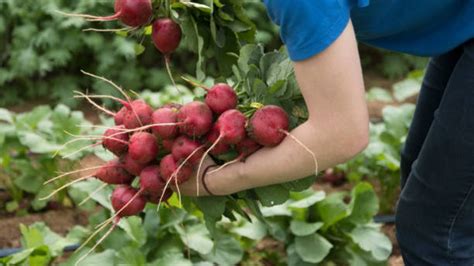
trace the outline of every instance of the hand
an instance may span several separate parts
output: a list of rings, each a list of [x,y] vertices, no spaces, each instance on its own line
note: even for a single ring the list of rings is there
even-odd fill
[[[204,159],[204,161],[200,170],[199,177],[197,174],[198,166],[195,167],[195,171],[191,177],[188,181],[184,183],[179,185],[179,192],[184,196],[208,196],[210,195],[206,190],[202,182],[202,178],[204,170],[208,167],[212,166],[217,164],[208,156]],[[172,188],[175,192],[178,192],[178,188],[177,188],[173,183]],[[199,178],[199,195],[197,192],[197,186],[196,182],[198,181]]]

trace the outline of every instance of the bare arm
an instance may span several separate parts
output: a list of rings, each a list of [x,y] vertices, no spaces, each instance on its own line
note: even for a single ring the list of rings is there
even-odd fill
[[[291,133],[310,148],[317,155],[320,171],[348,160],[365,148],[368,141],[368,114],[364,94],[364,88],[361,68],[355,36],[350,22],[343,33],[332,45],[322,52],[304,61],[295,62],[294,66],[297,80],[309,111],[309,120],[295,129]],[[314,174],[314,164],[312,156],[288,137],[275,148],[265,148],[252,155],[245,163],[236,163],[219,171],[206,176],[206,182],[210,191],[217,195],[225,195],[252,188],[296,180]],[[182,190],[184,194],[193,195],[195,189],[194,180],[183,185]],[[206,193],[200,191],[200,195]]]

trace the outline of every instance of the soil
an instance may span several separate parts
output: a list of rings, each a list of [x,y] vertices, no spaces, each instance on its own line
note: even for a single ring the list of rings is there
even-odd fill
[[[39,221],[45,222],[54,232],[64,235],[75,225],[86,225],[88,220],[87,218],[87,214],[77,209],[62,209],[49,211],[44,213],[32,214],[22,217],[4,217],[0,218],[0,248],[7,248],[20,247],[20,235],[19,224],[30,225]]]

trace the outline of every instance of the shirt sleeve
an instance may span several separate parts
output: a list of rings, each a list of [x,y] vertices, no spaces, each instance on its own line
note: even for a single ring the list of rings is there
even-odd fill
[[[348,23],[350,15],[350,9],[348,4],[343,3],[348,1],[332,0],[264,0],[269,15],[273,22],[280,26],[280,32],[281,38],[287,48],[290,58],[294,61],[300,61],[312,57],[325,49],[338,38]]]

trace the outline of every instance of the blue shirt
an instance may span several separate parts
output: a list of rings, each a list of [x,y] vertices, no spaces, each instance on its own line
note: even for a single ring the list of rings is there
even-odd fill
[[[280,26],[281,38],[286,45],[291,59],[295,61],[306,59],[320,52],[329,46],[342,32],[351,18],[357,39],[362,42],[375,46],[388,49],[423,56],[432,56],[444,53],[474,37],[474,0],[264,0],[271,19]]]

